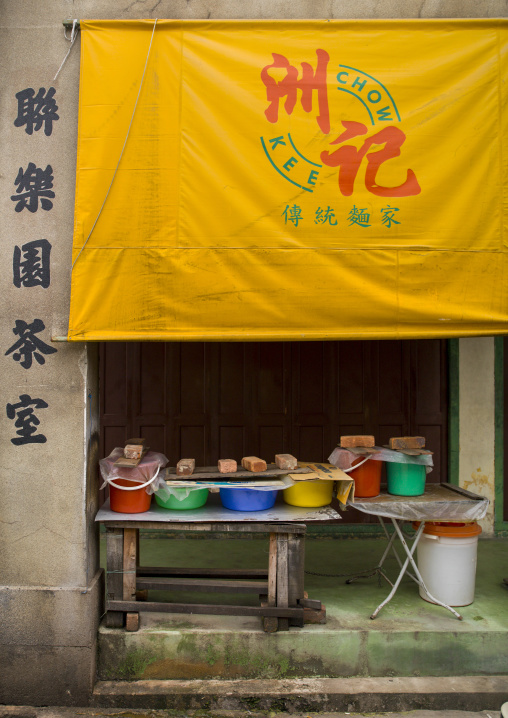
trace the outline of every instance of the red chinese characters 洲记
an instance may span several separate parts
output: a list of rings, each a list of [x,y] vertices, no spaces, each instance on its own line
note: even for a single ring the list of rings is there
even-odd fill
[[[330,131],[330,121],[327,88],[327,70],[329,55],[325,50],[316,49],[317,63],[315,72],[309,63],[301,62],[302,69],[301,78],[296,67],[292,65],[286,57],[277,53],[272,53],[273,63],[264,67],[261,72],[261,78],[266,87],[269,106],[264,112],[269,122],[274,123],[278,122],[279,100],[285,98],[284,107],[287,114],[292,114],[298,98],[298,90],[301,90],[301,105],[305,112],[311,112],[313,103],[313,92],[317,93],[318,108],[319,112],[316,118],[318,125],[322,132],[326,134]],[[286,71],[286,75],[281,80],[277,80],[269,73],[269,69],[282,69]]]

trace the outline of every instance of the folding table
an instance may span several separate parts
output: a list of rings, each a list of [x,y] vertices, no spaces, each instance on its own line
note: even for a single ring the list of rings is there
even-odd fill
[[[387,539],[388,543],[379,563],[376,567],[349,579],[347,584],[366,576],[381,575],[392,587],[388,596],[369,617],[374,620],[381,610],[394,596],[405,573],[420,586],[430,601],[449,610],[461,621],[463,617],[450,606],[440,601],[430,594],[417,567],[414,555],[425,526],[425,521],[458,522],[476,521],[484,517],[490,500],[448,483],[441,484],[427,484],[423,495],[414,497],[389,495],[383,486],[380,496],[370,498],[355,498],[353,502],[348,500],[347,505],[369,515],[377,516]],[[397,578],[393,584],[383,570],[383,563],[391,551],[394,555],[400,570]],[[404,522],[420,522],[419,526],[412,537],[404,534],[403,527]],[[407,557],[402,561],[395,547],[397,537]],[[390,535],[385,525],[385,518],[390,519],[394,527],[394,532]],[[413,568],[414,574],[408,570],[409,566]]]
[[[331,507],[315,508],[300,508],[287,505],[279,500],[272,509],[250,512],[232,511],[221,506],[218,495],[211,494],[205,507],[185,511],[167,510],[153,503],[149,511],[138,514],[123,514],[111,511],[108,500],[97,514],[96,520],[106,526],[107,560],[107,579],[106,622],[109,627],[122,627],[126,621],[127,630],[137,630],[139,626],[139,613],[143,611],[231,615],[259,615],[263,620],[263,627],[266,632],[285,630],[290,626],[302,626],[308,618],[312,622],[325,622],[325,611],[319,600],[308,599],[304,591],[304,555],[306,523],[310,521],[327,521],[341,518]],[[177,532],[216,532],[247,535],[268,533],[270,537],[268,567],[257,569],[183,568],[145,567],[139,565],[139,530],[143,528]],[[200,604],[144,601],[139,598],[150,589],[168,591],[194,591],[242,594],[253,593],[260,595],[261,605]]]

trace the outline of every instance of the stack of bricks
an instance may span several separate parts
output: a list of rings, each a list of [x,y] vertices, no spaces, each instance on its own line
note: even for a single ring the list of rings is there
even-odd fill
[[[297,459],[293,456],[289,454],[279,454],[275,456],[275,463],[278,469],[292,471],[297,469]]]
[[[145,448],[145,438],[132,438],[127,441],[124,447],[123,454],[125,458],[130,459],[141,459]]]
[[[256,473],[260,473],[266,471],[267,467],[266,462],[258,457],[252,456],[248,456],[242,458],[241,464],[244,469],[248,471]]]
[[[182,459],[177,463],[176,470],[177,475],[182,476],[191,476],[195,469],[195,459]]]
[[[371,448],[375,446],[375,440],[374,436],[370,435],[346,435],[340,437],[340,448]]]
[[[237,464],[236,460],[230,459],[220,459],[218,462],[218,469],[221,474],[233,473],[237,471]]]
[[[392,450],[397,450],[401,451],[408,450],[420,450],[425,448],[425,437],[412,436],[414,437],[393,437],[389,439],[389,448]]]

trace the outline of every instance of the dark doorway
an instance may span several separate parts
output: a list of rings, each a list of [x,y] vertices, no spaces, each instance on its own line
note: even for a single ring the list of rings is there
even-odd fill
[[[385,444],[391,435],[426,435],[428,447],[435,452],[435,469],[429,476],[430,481],[445,481],[447,477],[447,376],[446,340],[420,340],[415,341],[380,341],[265,343],[103,343],[100,350],[101,404],[101,454],[106,454],[132,436],[145,436],[151,449],[163,451],[173,466],[181,457],[194,457],[198,465],[213,465],[220,458],[236,458],[254,454],[273,462],[274,453],[289,452],[301,460],[326,461],[341,434],[374,433],[378,444]]]

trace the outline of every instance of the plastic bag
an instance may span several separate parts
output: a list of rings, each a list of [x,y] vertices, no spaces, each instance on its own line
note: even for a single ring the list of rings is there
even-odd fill
[[[104,481],[101,489],[113,481],[113,486],[115,479],[122,479],[131,481],[135,484],[144,484],[150,482],[145,489],[148,494],[154,493],[160,485],[161,481],[165,484],[160,474],[160,469],[167,465],[168,461],[167,457],[163,454],[158,452],[148,451],[136,467],[124,467],[114,466],[115,461],[119,458],[123,456],[123,447],[118,447],[113,450],[109,456],[100,460],[99,464],[102,477]]]
[[[347,471],[353,467],[353,462],[361,458],[367,458],[371,460],[408,464],[425,465],[427,474],[431,472],[433,467],[433,458],[431,454],[423,454],[419,456],[410,456],[400,452],[380,447],[374,447],[377,453],[369,454],[359,454],[352,452],[347,449],[336,447],[328,458],[328,461],[339,468]]]

